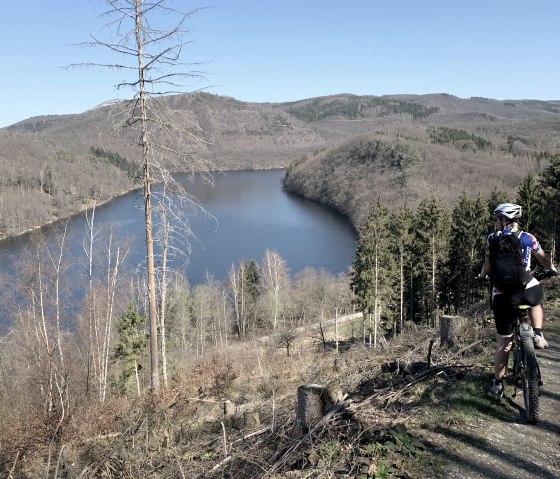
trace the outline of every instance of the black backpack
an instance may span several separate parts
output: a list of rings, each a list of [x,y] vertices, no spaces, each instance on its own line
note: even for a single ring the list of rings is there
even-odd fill
[[[490,241],[489,248],[491,270],[490,277],[493,285],[500,290],[506,293],[513,293],[522,291],[531,279],[531,275],[527,272],[523,262],[521,243],[517,234],[512,233],[510,234],[495,234]]]

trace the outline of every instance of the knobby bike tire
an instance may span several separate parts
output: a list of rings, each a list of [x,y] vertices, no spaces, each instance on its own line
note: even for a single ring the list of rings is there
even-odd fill
[[[522,337],[522,342],[523,362],[525,367],[521,377],[526,417],[529,423],[533,424],[537,422],[539,417],[539,379],[537,358],[535,352],[534,345],[532,337]]]

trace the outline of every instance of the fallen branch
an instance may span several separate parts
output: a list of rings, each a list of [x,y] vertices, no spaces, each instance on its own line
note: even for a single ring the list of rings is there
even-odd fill
[[[483,342],[483,340],[478,340],[463,348],[456,353],[455,353],[454,357],[456,357],[460,356],[466,351]]]
[[[196,479],[202,479],[206,477],[207,477],[207,475],[212,473],[216,471],[232,460],[233,456],[231,455],[230,455],[214,466],[211,470],[207,471],[200,475],[195,478]]]

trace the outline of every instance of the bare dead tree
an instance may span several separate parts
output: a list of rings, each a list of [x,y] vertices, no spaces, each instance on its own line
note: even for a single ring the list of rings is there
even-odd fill
[[[113,27],[116,33],[115,40],[106,41],[92,36],[92,41],[81,45],[105,48],[109,55],[116,55],[116,63],[82,63],[69,66],[93,66],[120,70],[130,74],[130,79],[117,84],[117,89],[130,88],[134,93],[132,99],[113,103],[110,113],[115,122],[114,131],[124,129],[135,136],[141,149],[146,245],[146,259],[150,345],[151,386],[155,391],[160,388],[158,336],[158,308],[154,251],[153,213],[154,205],[173,206],[172,216],[180,218],[190,234],[185,203],[196,210],[200,205],[173,176],[173,172],[180,171],[199,174],[207,181],[212,182],[209,164],[197,154],[196,147],[202,141],[202,130],[193,123],[178,124],[171,119],[168,106],[169,95],[181,93],[186,81],[203,80],[204,76],[182,60],[187,20],[199,10],[183,13],[171,7],[172,0],[105,0],[110,9],[103,16],[109,20],[106,26]],[[175,201],[168,202],[171,195]]]
[[[276,330],[279,312],[280,310],[280,297],[282,290],[286,288],[288,283],[288,275],[285,261],[276,251],[266,250],[264,254],[263,262],[261,270],[261,275],[265,291],[271,296],[273,304],[273,330]]]

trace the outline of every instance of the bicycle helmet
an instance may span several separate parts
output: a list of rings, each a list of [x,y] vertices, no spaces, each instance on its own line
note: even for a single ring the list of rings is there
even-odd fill
[[[504,203],[499,205],[495,208],[493,212],[493,216],[505,218],[511,220],[518,219],[522,217],[522,207],[519,205],[511,203]]]

